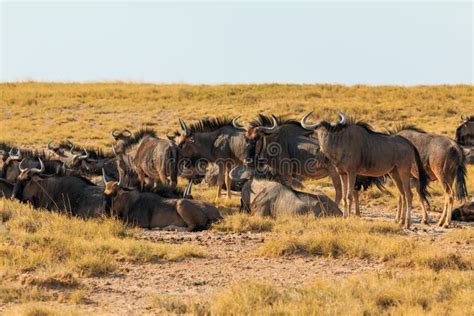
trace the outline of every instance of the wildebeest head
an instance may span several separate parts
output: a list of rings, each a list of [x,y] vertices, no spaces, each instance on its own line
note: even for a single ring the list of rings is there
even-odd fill
[[[29,180],[36,179],[43,171],[44,173],[45,167],[43,162],[40,157],[38,160],[41,168],[25,168],[23,160],[19,165],[20,174],[17,178],[12,194],[11,199],[19,199],[21,202],[23,199],[23,190],[26,184]]]
[[[246,143],[244,165],[251,167],[254,167],[257,153],[261,151],[264,145],[262,140],[267,136],[277,131],[278,123],[276,117],[272,115],[272,126],[267,126],[263,125],[259,126],[252,126],[246,127],[238,125],[237,122],[240,116],[233,119],[232,123],[235,128],[240,130],[245,131],[244,135]]]
[[[120,132],[116,129],[115,129],[111,131],[111,135],[115,141],[115,148],[117,152],[122,153],[123,152],[123,148],[126,142],[130,141],[133,137],[131,136],[133,136],[131,131],[127,129],[125,129]]]
[[[461,119],[462,120],[461,124],[457,127],[456,132],[456,142],[461,145],[464,146],[474,146],[474,115],[472,115],[468,117],[466,116],[462,116]]]
[[[321,121],[317,123],[313,124],[307,124],[307,119],[311,116],[313,112],[308,113],[302,118],[301,122],[301,126],[306,129],[309,130],[317,130],[320,128],[328,128],[332,127],[334,128],[339,126],[340,127],[346,126],[348,120],[345,115],[341,111],[337,111],[340,120],[336,123],[330,123],[326,121]]]

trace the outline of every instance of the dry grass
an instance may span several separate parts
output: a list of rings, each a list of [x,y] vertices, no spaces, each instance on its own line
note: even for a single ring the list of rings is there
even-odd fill
[[[13,201],[1,200],[0,214],[8,214],[8,220],[0,228],[0,280],[5,282],[9,280],[18,282],[0,289],[0,302],[36,300],[48,299],[48,295],[42,295],[38,296],[34,289],[73,289],[79,286],[81,277],[100,276],[113,272],[119,268],[118,263],[123,261],[134,262],[159,262],[163,260],[179,260],[190,257],[202,257],[207,255],[200,247],[189,245],[179,245],[161,244],[132,238],[139,231],[129,227],[118,221],[109,218],[89,220],[85,220],[40,210],[34,210],[28,206]],[[78,293],[72,294],[71,301],[81,300]],[[18,287],[16,283],[20,283],[25,287]]]
[[[287,85],[161,85],[114,83],[68,84],[27,82],[0,84],[0,140],[20,145],[43,147],[50,138],[57,142],[68,138],[79,144],[109,148],[111,139],[108,133],[114,128],[152,127],[162,136],[178,128],[178,116],[190,121],[218,115],[229,116],[244,114],[243,120],[250,120],[260,113],[284,115],[300,119],[306,111],[314,111],[316,117],[332,120],[336,118],[334,110],[340,109],[370,123],[379,131],[405,122],[429,131],[453,137],[461,114],[471,114],[474,87],[466,85],[401,87],[397,86]],[[382,221],[300,218],[264,219],[240,214],[232,215],[239,203],[239,198],[215,200],[215,188],[196,187],[192,194],[197,198],[216,203],[227,217],[212,227],[214,231],[231,232],[259,231],[272,233],[256,254],[262,256],[294,255],[357,258],[384,262],[389,272],[377,274],[365,274],[335,282],[331,279],[318,279],[313,283],[294,288],[281,288],[271,284],[253,283],[239,284],[220,292],[206,304],[184,301],[179,298],[160,297],[150,301],[151,306],[167,313],[264,314],[437,314],[472,315],[474,233],[472,229],[455,230],[436,240],[415,238],[391,223]],[[1,200],[0,218],[6,223],[0,225],[0,305],[9,302],[19,304],[4,311],[8,315],[75,315],[81,312],[50,301],[82,305],[89,295],[82,285],[85,276],[100,276],[118,271],[120,262],[156,262],[206,255],[201,249],[194,246],[163,245],[134,239],[136,231],[112,219],[84,220],[31,209],[17,203]],[[395,209],[396,199],[379,193],[376,189],[370,189],[361,196],[361,206]],[[334,192],[329,179],[304,182],[308,191],[320,190],[333,198]],[[443,201],[441,187],[434,182],[431,186],[433,207],[439,210]],[[474,187],[474,166],[468,166],[468,189],[472,197]]]
[[[290,315],[326,314],[337,315],[419,315],[423,314],[440,315],[472,315],[474,308],[472,304],[472,294],[474,290],[473,272],[445,272],[437,273],[425,270],[408,273],[380,273],[364,274],[336,281],[330,279],[320,278],[310,284],[294,288],[279,288],[271,284],[251,282],[243,284],[237,284],[218,294],[211,301],[210,311],[215,314],[242,315],[273,315],[277,314]]]

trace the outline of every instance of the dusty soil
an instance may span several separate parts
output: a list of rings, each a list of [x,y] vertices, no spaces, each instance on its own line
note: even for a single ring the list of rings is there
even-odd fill
[[[232,283],[250,280],[264,280],[280,285],[298,285],[311,281],[318,276],[327,276],[335,279],[349,275],[370,271],[380,271],[384,269],[383,263],[357,259],[334,259],[304,256],[289,256],[278,258],[265,258],[253,256],[253,252],[273,233],[225,233],[210,231],[193,233],[156,231],[143,231],[139,238],[160,242],[178,244],[186,243],[198,245],[207,251],[209,255],[207,258],[193,258],[178,262],[165,262],[150,264],[123,263],[118,273],[108,277],[84,279],[82,282],[90,293],[86,307],[86,311],[124,315],[137,314],[159,314],[167,311],[152,303],[152,298],[161,298],[178,297],[182,301],[189,299],[198,302],[205,303],[213,294]],[[409,234],[416,238],[432,239],[440,236],[447,231],[434,225],[437,214],[432,215],[432,224],[428,226],[420,225],[420,214],[415,214],[414,219],[415,224]],[[365,218],[383,218],[390,221],[393,214],[377,210],[362,212]],[[453,227],[466,228],[466,224],[455,223]]]

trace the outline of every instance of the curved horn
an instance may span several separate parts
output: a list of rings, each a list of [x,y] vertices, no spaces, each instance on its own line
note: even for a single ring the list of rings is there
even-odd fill
[[[27,169],[29,168],[22,168],[22,165],[25,159],[24,159],[20,162],[19,167],[19,169],[21,173],[23,173],[29,170]]]
[[[121,171],[120,173],[119,171],[119,177],[118,186],[120,187],[122,183]]]
[[[187,186],[186,186],[185,190],[183,194],[183,198],[186,198],[191,195],[191,193],[192,181],[189,181]]]
[[[237,122],[237,120],[242,116],[238,115],[240,116],[236,116],[232,121],[232,124],[234,128],[238,130],[247,131],[247,128],[243,126],[238,125]]]
[[[38,159],[40,163],[40,169],[36,168],[32,168],[29,170],[33,173],[40,173],[44,172],[45,168],[45,167],[41,159],[42,158],[38,158]]]
[[[345,125],[347,122],[347,121],[346,117],[342,111],[337,111],[338,114],[340,118],[340,120],[339,124],[341,124]]]
[[[308,113],[302,118],[302,119],[300,123],[303,128],[309,130],[313,130],[317,128],[319,124],[318,123],[310,125],[312,124],[306,124],[307,119],[311,116],[313,112],[312,111]]]
[[[275,116],[273,114],[272,117],[272,123],[273,125],[271,127],[261,126],[258,127],[259,130],[272,131],[274,131],[278,126],[278,122]]]
[[[84,150],[85,155],[84,155],[79,158],[85,159],[89,158],[89,154],[85,147],[83,147],[83,152]]]
[[[102,173],[104,185],[107,185],[108,181],[107,182],[107,177],[105,171],[105,170],[106,169],[102,168]]]
[[[237,178],[234,174],[239,167],[240,166],[238,166],[234,167],[229,173],[229,176],[232,181],[239,182],[243,180],[242,178],[238,177]]]
[[[180,117],[179,120],[179,122],[182,130],[183,130],[185,136],[188,136],[190,134],[189,131],[189,130],[184,121],[184,119],[183,121]]]
[[[110,134],[115,140],[120,134],[117,129],[113,129]]]
[[[115,156],[119,156],[118,155],[115,148],[114,144],[112,144],[111,147],[112,147],[112,151]]]

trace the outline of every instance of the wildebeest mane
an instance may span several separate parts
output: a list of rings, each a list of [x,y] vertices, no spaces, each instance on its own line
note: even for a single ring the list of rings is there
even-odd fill
[[[22,157],[33,158],[40,158],[43,160],[49,160],[51,157],[51,155],[43,150],[29,149],[20,149],[20,150]]]
[[[361,127],[365,130],[370,134],[373,134],[388,135],[387,133],[379,132],[375,131],[373,127],[368,123],[363,121],[359,121],[352,117],[348,116],[346,116],[346,121],[345,123],[341,123],[339,122],[335,124],[327,121],[321,121],[320,124],[322,126],[328,130],[334,132],[340,131],[348,127],[348,126],[355,125]]]
[[[189,125],[189,129],[191,133],[208,132],[212,132],[226,126],[232,126],[232,119],[224,117],[214,117],[216,118],[203,119]]]
[[[263,126],[269,127],[273,126],[273,121],[272,116],[269,115],[259,114],[257,119],[254,120],[250,122],[250,126],[252,127],[256,127]],[[297,125],[297,126],[301,127],[301,123],[296,120],[292,119],[288,119],[281,116],[275,116],[278,125],[291,124]]]
[[[133,135],[124,141],[123,147],[122,147],[124,152],[125,151],[130,148],[130,147],[139,143],[142,139],[146,137],[150,137],[157,138],[156,132],[152,129],[148,128],[143,128],[134,133]]]
[[[406,130],[413,131],[426,134],[426,131],[411,124],[401,124],[396,126],[392,129],[387,129],[388,133],[391,135],[395,135],[402,131]]]

